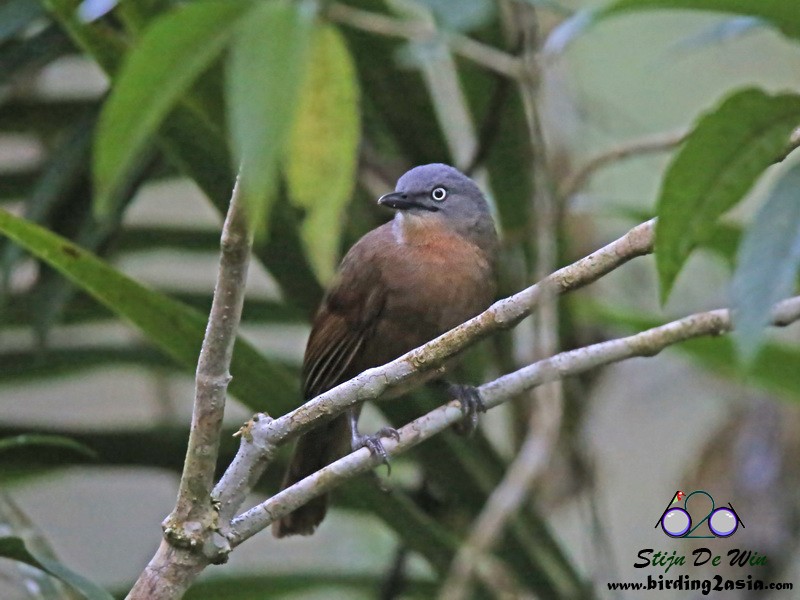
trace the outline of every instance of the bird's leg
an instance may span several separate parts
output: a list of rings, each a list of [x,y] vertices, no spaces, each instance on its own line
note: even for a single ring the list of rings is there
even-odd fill
[[[360,411],[360,407],[353,407],[348,410],[348,417],[350,425],[351,435],[351,445],[353,452],[365,446],[370,451],[372,455],[379,456],[387,467],[390,474],[391,468],[389,461],[389,457],[382,443],[381,438],[390,437],[399,442],[400,436],[396,429],[389,427],[384,427],[379,430],[373,435],[367,435],[359,433],[358,428],[358,420]]]
[[[446,391],[448,396],[459,400],[464,419],[456,430],[460,433],[467,435],[473,434],[477,426],[479,412],[486,412],[487,409],[483,401],[477,388],[471,385],[467,385],[442,382],[446,387]]]

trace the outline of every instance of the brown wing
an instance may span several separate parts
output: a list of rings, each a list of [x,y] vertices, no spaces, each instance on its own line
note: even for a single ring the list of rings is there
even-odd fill
[[[380,268],[376,261],[376,253],[382,244],[381,236],[386,235],[383,227],[368,234],[353,247],[343,260],[336,282],[326,296],[315,318],[307,345],[303,364],[304,396],[309,399],[358,374],[364,363],[363,351],[374,334],[385,303],[386,289],[381,280]],[[300,437],[281,486],[284,489],[343,455],[349,448],[349,424],[346,415],[341,415],[330,422],[323,424]],[[325,516],[328,502],[327,494],[315,499],[272,524],[275,537],[298,534],[310,535]]]
[[[354,246],[343,261],[341,270],[336,282],[327,295],[315,318],[307,345],[303,365],[304,395],[306,399],[312,398],[358,374],[355,369],[364,346],[373,333],[385,302],[385,287],[381,282],[379,270],[373,262],[371,253],[361,243]]]
[[[352,327],[345,316],[323,309],[319,314],[309,340],[304,361],[304,395],[306,399],[313,398],[341,382],[344,375],[352,365],[354,359],[364,344],[366,331],[363,329]]]

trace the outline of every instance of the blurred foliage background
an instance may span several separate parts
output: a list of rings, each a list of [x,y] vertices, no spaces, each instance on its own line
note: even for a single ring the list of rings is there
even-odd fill
[[[57,598],[96,593],[59,569],[62,564],[123,595],[158,544],[160,521],[171,507],[184,452],[192,393],[191,377],[213,289],[220,226],[239,163],[258,165],[243,174],[243,185],[258,215],[256,244],[227,420],[231,433],[255,409],[279,415],[299,404],[298,377],[307,324],[340,257],[361,234],[390,217],[373,202],[410,166],[431,162],[451,162],[475,178],[493,201],[503,239],[501,297],[532,284],[542,272],[572,262],[656,213],[661,217],[658,257],[640,259],[558,304],[558,349],[574,348],[732,302],[756,324],[748,338],[708,339],[686,343],[652,360],[637,360],[565,381],[558,438],[528,500],[507,527],[494,552],[520,586],[543,598],[609,597],[605,583],[663,571],[632,569],[639,548],[672,546],[652,525],[676,489],[704,489],[734,504],[748,527],[718,547],[751,547],[770,557],[768,579],[800,582],[797,450],[798,334],[791,329],[761,340],[764,306],[792,292],[796,280],[798,221],[791,208],[794,156],[765,172],[800,122],[798,20],[793,0],[670,2],[622,0],[618,17],[591,1],[394,0],[305,3],[148,0],[1,0],[0,5],[0,210],[0,308],[0,540],[23,539],[28,551],[0,543],[0,563],[0,597]],[[266,532],[235,551],[228,566],[210,569],[188,598],[433,597],[455,552],[525,437],[532,397],[483,416],[479,434],[466,440],[448,432],[396,461],[391,477],[365,478],[337,491],[334,514],[313,538],[275,542]],[[470,351],[459,378],[477,383],[532,362],[535,331],[525,324]],[[369,426],[405,423],[439,401],[422,393],[366,411]],[[736,259],[740,237],[778,240]],[[267,472],[259,493],[276,490],[281,465]],[[779,234],[762,214],[769,204],[787,229]],[[705,12],[635,11],[660,7],[708,8]],[[736,294],[735,278],[763,291]],[[236,448],[226,434],[222,468]],[[67,586],[26,562],[56,573]],[[478,585],[477,597],[494,595]]]

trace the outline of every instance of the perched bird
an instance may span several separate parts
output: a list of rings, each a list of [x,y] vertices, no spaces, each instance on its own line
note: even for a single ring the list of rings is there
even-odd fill
[[[394,219],[364,235],[346,254],[333,283],[315,317],[305,353],[303,367],[304,397],[309,400],[368,369],[385,364],[480,313],[490,305],[495,293],[495,264],[498,242],[494,223],[484,196],[472,180],[454,168],[442,163],[414,167],[398,180],[395,192],[383,195],[377,202],[396,211]],[[358,433],[359,406],[300,437],[282,485],[282,490],[350,452],[364,446],[387,459],[380,437],[397,437],[397,431],[387,427],[370,436]],[[328,498],[322,495],[272,524],[274,536],[310,535],[325,516]],[[474,387],[449,384],[448,391],[462,401],[462,410],[474,421],[476,410],[483,408]]]

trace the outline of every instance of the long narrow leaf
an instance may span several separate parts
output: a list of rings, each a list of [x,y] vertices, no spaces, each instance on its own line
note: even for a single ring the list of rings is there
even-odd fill
[[[164,358],[163,353],[149,346],[137,345],[130,347],[99,346],[86,348],[49,349],[45,352],[39,349],[0,352],[0,384],[18,383],[29,381],[40,382],[50,378],[58,378],[108,366],[131,365],[160,369],[164,371],[178,370],[178,365]]]
[[[113,311],[133,324],[153,343],[187,369],[194,369],[206,326],[206,316],[142,285],[109,266],[99,259],[66,239],[0,209],[0,231],[60,272]],[[231,391],[255,410],[266,409],[270,402],[270,397],[295,393],[296,383],[286,370],[265,359],[248,343],[240,338],[236,343],[231,371],[233,375]]]
[[[69,569],[61,563],[52,559],[38,555],[27,548],[23,540],[18,537],[1,537],[0,542],[0,557],[22,562],[42,570],[66,583],[79,592],[88,600],[114,600],[110,594],[95,584],[80,575]]]
[[[230,129],[236,155],[241,165],[241,183],[243,195],[249,207],[254,222],[261,223],[268,201],[274,200],[277,168],[295,111],[299,89],[304,77],[310,44],[313,16],[310,6],[304,2],[296,3],[278,0],[259,4],[250,12],[232,48],[227,73],[227,93]]]
[[[32,189],[25,204],[25,217],[32,222],[43,224],[51,220],[51,216],[59,206],[63,206],[67,201],[70,192],[85,172],[85,162],[89,155],[94,117],[84,113],[63,136],[63,140],[53,149],[41,174]],[[23,254],[21,247],[11,244],[6,240],[0,240],[0,277],[2,288],[0,292],[0,298],[8,292],[11,274],[14,266]]]
[[[109,203],[114,190],[125,184],[146,145],[181,96],[198,76],[218,57],[228,42],[248,5],[240,2],[198,2],[186,5],[180,9],[159,19],[148,29],[134,49],[129,53],[100,116],[94,158],[94,172],[97,189],[96,208],[102,214],[110,211]]]
[[[60,450],[77,454],[87,458],[96,459],[97,455],[93,450],[82,444],[66,436],[37,434],[24,434],[5,438],[0,438],[0,453],[27,448],[36,447],[56,448]]]
[[[190,90],[163,122],[159,134],[159,145],[171,162],[196,182],[219,212],[224,216],[234,179],[234,162],[230,155],[221,115],[208,115],[203,102],[195,102],[194,90]],[[301,250],[296,226],[291,216],[279,202],[269,229],[269,239],[258,238],[254,246],[254,253],[276,279],[290,300],[301,309],[311,314],[322,298],[322,290]],[[103,26],[102,22],[86,23],[77,17],[78,0],[43,0],[55,18],[70,35],[75,43],[89,54],[110,77],[114,78],[127,48],[127,40],[118,33]],[[0,179],[0,200],[7,197],[17,197],[30,185],[30,173],[17,177],[8,175]]]
[[[356,72],[346,44],[337,30],[331,26],[319,26],[315,31],[311,63],[300,93],[300,102],[290,135],[286,160],[286,179],[291,201],[307,211],[302,225],[301,234],[306,251],[320,281],[327,282],[332,278],[339,258],[338,249],[344,222],[343,213],[351,197],[355,185],[360,126]]]
[[[128,41],[114,29],[101,23],[88,24],[79,16],[79,0],[40,0],[57,19],[76,44],[90,54],[106,73],[110,75],[115,74],[128,47]]]

